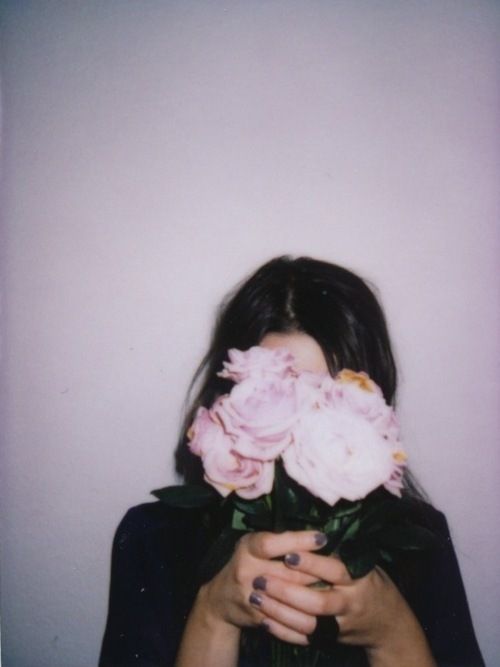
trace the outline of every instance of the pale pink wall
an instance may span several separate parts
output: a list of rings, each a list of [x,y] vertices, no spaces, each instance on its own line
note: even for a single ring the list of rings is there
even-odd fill
[[[148,491],[173,479],[171,459],[185,389],[207,341],[214,306],[226,290],[258,264],[277,253],[306,253],[350,266],[380,286],[402,368],[401,415],[413,465],[434,500],[450,519],[481,644],[491,666],[500,662],[500,598],[498,505],[499,501],[498,183],[500,174],[498,104],[500,4],[478,0],[386,1],[114,1],[48,2],[14,0],[2,2],[4,123],[3,250],[5,287],[2,482],[2,635],[5,667],[88,667],[95,664],[106,611],[110,539],[125,508],[148,499]]]

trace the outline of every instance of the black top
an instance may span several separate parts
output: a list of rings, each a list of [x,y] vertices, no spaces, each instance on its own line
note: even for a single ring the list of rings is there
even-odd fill
[[[128,511],[117,529],[113,545],[108,618],[98,667],[169,667],[173,665],[185,622],[198,587],[197,571],[199,563],[207,548],[207,534],[201,525],[199,511],[171,509],[158,501],[134,507]],[[444,515],[426,504],[419,504],[420,511],[424,512],[427,524],[443,537],[442,546],[429,557],[420,556],[411,569],[411,577],[394,578],[423,627],[434,656],[440,666],[480,667],[484,665],[474,632],[457,560]],[[251,667],[270,664],[265,656],[266,636],[260,642],[260,631],[251,631],[259,636],[261,651],[246,656],[243,648],[239,665]],[[331,665],[367,665],[364,650],[359,647],[345,646],[343,659]]]

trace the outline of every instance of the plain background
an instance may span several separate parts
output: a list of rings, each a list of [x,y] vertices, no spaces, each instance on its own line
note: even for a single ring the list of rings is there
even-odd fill
[[[309,254],[351,267],[378,286],[387,313],[401,370],[400,413],[412,465],[436,505],[446,512],[453,532],[480,643],[490,667],[500,663],[499,484],[499,231],[498,224],[500,3],[480,0],[248,1],[14,0],[2,2],[3,183],[2,188],[3,329],[2,422],[2,638],[4,667],[90,667],[96,664],[106,614],[111,540],[116,524],[129,506],[150,500],[149,491],[174,480],[171,457],[188,382],[206,346],[216,305],[230,287],[276,253]]]

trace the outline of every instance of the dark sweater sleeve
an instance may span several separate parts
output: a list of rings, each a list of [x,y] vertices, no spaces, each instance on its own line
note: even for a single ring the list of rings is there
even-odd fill
[[[159,503],[150,503],[130,509],[118,527],[113,542],[108,617],[101,650],[99,667],[169,667],[173,665],[185,622],[194,596],[194,590],[186,590],[186,583],[194,579],[189,555],[198,551],[197,532],[189,521],[189,516],[184,515],[181,520]]]
[[[456,554],[452,542],[446,519],[442,513],[433,510],[432,522],[434,531],[440,536],[441,545],[432,556],[422,560],[416,585],[409,600],[423,628],[430,645],[434,657],[440,667],[484,667],[484,662],[477,642]]]

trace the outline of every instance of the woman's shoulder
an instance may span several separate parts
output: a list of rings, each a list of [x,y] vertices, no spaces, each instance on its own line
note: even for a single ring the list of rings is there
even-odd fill
[[[153,501],[133,506],[127,510],[122,520],[122,523],[139,531],[147,531],[163,525],[166,523],[182,523],[186,521],[194,521],[196,517],[196,513],[191,510],[182,509],[169,506],[160,501]]]
[[[196,574],[200,556],[203,552],[203,537],[202,522],[196,512],[172,508],[159,501],[137,505],[128,509],[118,525],[113,542],[108,620],[102,646],[100,666],[173,664],[183,623],[194,598],[197,583]]]
[[[115,536],[115,545],[124,548],[126,544],[163,541],[179,543],[185,540],[191,540],[202,531],[202,521],[199,512],[168,506],[159,500],[151,502],[139,504],[128,509],[118,525]]]
[[[413,580],[407,580],[407,598],[424,630],[438,664],[469,665],[484,665],[475,635],[459,565],[447,520],[445,514],[427,502],[420,500],[411,500],[415,520],[421,525],[433,532],[436,538],[433,549],[423,554],[419,554],[414,562],[415,568],[409,568],[407,574],[414,576]]]

